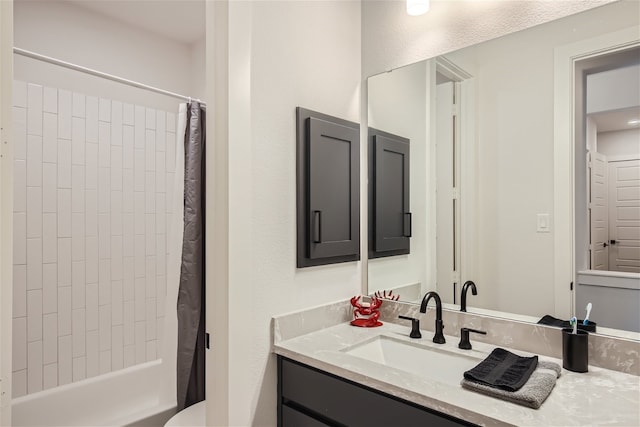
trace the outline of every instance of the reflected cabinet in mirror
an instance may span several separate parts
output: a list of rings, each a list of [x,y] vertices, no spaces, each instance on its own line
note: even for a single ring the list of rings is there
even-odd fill
[[[599,333],[631,332],[627,336],[640,337],[640,17],[638,1],[621,1],[368,78],[368,128],[406,139],[410,146],[407,206],[400,209],[402,196],[396,188],[390,197],[398,207],[395,224],[401,233],[404,224],[400,214],[411,212],[410,251],[379,257],[370,251],[368,263],[368,291],[393,290],[404,301],[418,302],[427,291],[436,290],[449,308],[459,309],[462,284],[471,279],[477,286],[477,295],[467,294],[467,311],[536,322],[547,314],[559,319],[584,318],[587,302],[593,305],[590,320],[597,322]],[[375,200],[381,200],[380,187],[374,188],[370,169],[369,209],[376,209]],[[373,168],[376,152],[369,135],[369,169]],[[369,240],[379,225],[369,212]]]
[[[369,257],[373,258],[410,254],[410,239],[412,235],[412,218],[410,210],[410,141],[406,138],[369,128],[369,199]]]

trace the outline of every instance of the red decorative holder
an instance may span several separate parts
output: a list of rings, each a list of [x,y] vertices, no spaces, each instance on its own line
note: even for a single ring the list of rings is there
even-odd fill
[[[375,292],[375,296],[380,299],[385,299],[394,301],[398,301],[400,297],[400,295],[393,295],[393,291],[391,290],[388,291],[384,290],[383,292],[377,291]]]
[[[372,297],[370,302],[360,301],[361,296],[354,297],[351,298],[351,304],[354,308],[353,312],[354,318],[350,323],[351,325],[361,327],[376,327],[381,326],[384,324],[378,320],[380,316],[379,308],[382,304],[382,299],[376,297]]]

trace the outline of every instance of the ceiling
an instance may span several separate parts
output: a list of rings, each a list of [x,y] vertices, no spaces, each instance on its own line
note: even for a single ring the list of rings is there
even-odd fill
[[[636,120],[640,119],[640,107],[636,106],[636,107],[590,114],[589,117],[594,119],[599,133],[602,132],[617,131],[637,128],[640,127],[638,124],[632,125],[627,124],[631,120]]]
[[[67,0],[68,3],[84,8],[122,22],[163,36],[182,43],[191,44],[205,37],[205,0]]]

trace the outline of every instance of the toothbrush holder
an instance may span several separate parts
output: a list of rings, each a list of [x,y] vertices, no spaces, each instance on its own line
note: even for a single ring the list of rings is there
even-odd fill
[[[597,323],[592,321],[590,321],[585,325],[583,320],[578,320],[578,326],[577,324],[578,329],[590,332],[596,333]]]
[[[563,367],[568,370],[581,373],[588,372],[588,339],[589,333],[583,330],[578,329],[576,334],[573,334],[573,328],[564,328],[562,332]]]

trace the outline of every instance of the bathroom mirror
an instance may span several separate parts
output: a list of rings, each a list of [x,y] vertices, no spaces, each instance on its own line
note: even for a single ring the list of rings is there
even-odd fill
[[[554,139],[558,131],[555,117],[558,64],[554,64],[554,54],[568,46],[604,39],[630,28],[640,40],[637,2],[616,2],[368,78],[368,127],[409,139],[411,152],[410,189],[412,224],[411,250],[408,254],[368,260],[368,291],[393,290],[403,301],[418,302],[427,290],[437,290],[448,308],[459,309],[461,287],[466,280],[474,280],[479,295],[467,295],[468,311],[535,322],[546,314],[567,319],[573,312],[581,319],[585,314],[584,306],[572,307],[573,296],[559,305],[556,272],[558,262],[570,263],[574,270],[591,270],[589,264],[582,265],[583,250],[576,247],[574,260],[556,256],[556,235],[568,235],[572,246],[590,232],[581,219],[572,219],[576,230],[555,228],[561,221],[554,221],[557,179],[554,175],[558,162]],[[586,191],[586,170],[576,167],[575,193]],[[576,198],[574,215],[578,215],[586,195]],[[640,283],[638,273],[622,273],[636,282]],[[596,307],[605,308],[595,303],[591,319],[598,321]],[[631,132],[640,132],[637,125],[628,125]],[[602,127],[604,132],[621,131]],[[566,280],[566,294],[572,284]],[[616,333],[600,328],[599,332]]]

